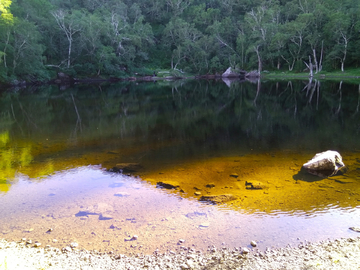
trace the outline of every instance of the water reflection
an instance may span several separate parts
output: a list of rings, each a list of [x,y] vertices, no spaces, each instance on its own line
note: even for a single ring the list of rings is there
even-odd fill
[[[15,175],[19,167],[24,167],[28,166],[31,162],[33,158],[31,154],[31,146],[28,144],[14,145],[10,144],[9,131],[4,132],[0,133],[0,192],[6,192],[9,190],[10,184],[16,182],[16,178]]]
[[[241,235],[241,241],[260,239],[270,246],[275,243],[286,243],[289,238],[297,239],[301,233],[314,237],[341,236],[349,235],[346,229],[358,221],[360,185],[359,126],[357,117],[360,93],[357,85],[325,83],[310,85],[305,82],[232,83],[229,88],[226,84],[201,81],[159,82],[155,84],[122,84],[106,86],[81,86],[63,91],[53,88],[40,89],[30,94],[25,93],[3,92],[0,101],[0,193],[0,209],[8,223],[2,223],[2,231],[17,240],[31,227],[39,226],[32,235],[53,242],[49,235],[43,232],[45,227],[75,228],[70,232],[60,229],[61,245],[73,238],[81,239],[83,247],[115,248],[111,241],[122,243],[124,238],[143,233],[143,242],[136,246],[146,247],[148,251],[159,243],[165,246],[168,241],[176,246],[178,238],[192,238],[197,246],[227,242],[236,245],[240,240],[234,235]],[[342,174],[322,178],[303,173],[300,167],[316,153],[334,148],[341,153],[348,170]],[[220,205],[207,205],[199,201],[201,195],[231,194],[235,199]],[[108,173],[116,164],[140,164],[139,169],[131,173],[139,178],[128,178],[119,173]],[[156,189],[158,182],[177,181],[178,189]],[[322,222],[332,223],[331,228],[322,232],[315,227]],[[247,183],[255,183],[260,189],[247,189]],[[125,243],[123,251],[128,252],[134,249]],[[86,226],[86,235],[78,235]],[[345,219],[337,220],[339,215],[345,215]]]

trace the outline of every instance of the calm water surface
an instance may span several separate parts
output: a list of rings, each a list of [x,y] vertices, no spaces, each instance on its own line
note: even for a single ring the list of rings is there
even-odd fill
[[[84,85],[60,91],[55,86],[38,89],[3,91],[0,98],[0,237],[15,241],[25,238],[39,241],[44,245],[63,247],[75,241],[82,248],[131,253],[176,250],[182,246],[205,250],[210,246],[240,247],[249,245],[250,241],[256,240],[260,249],[293,245],[306,240],[310,241],[359,236],[348,228],[360,226],[360,127],[359,114],[360,94],[358,85],[326,82],[309,84],[305,81],[287,82],[233,83],[198,81],[177,81],[179,82],[135,83],[95,86]],[[301,166],[317,153],[329,149],[340,151],[347,168],[346,173],[324,179],[300,172]],[[237,199],[218,205],[209,205],[199,200],[201,195],[232,194]],[[138,169],[130,174],[113,172],[112,168],[120,163],[138,163]],[[174,181],[180,187],[171,190],[158,188],[157,182]],[[258,181],[264,186],[262,190],[247,190],[245,182]]]

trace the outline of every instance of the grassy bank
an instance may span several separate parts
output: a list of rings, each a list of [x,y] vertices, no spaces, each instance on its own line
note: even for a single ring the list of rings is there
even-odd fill
[[[322,71],[313,75],[313,78],[316,79],[322,80],[341,81],[345,80],[348,82],[360,83],[360,67],[355,69],[348,69],[343,72],[339,71],[332,71],[330,72],[326,71]],[[283,71],[263,71],[262,76],[267,79],[275,80],[304,79],[309,79],[309,72],[305,72]]]

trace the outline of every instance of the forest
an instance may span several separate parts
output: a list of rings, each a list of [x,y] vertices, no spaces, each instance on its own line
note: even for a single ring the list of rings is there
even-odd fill
[[[213,0],[207,1],[195,0],[18,0],[0,0],[0,82],[10,82],[16,80],[48,80],[61,71],[72,76],[91,77],[128,76],[134,74],[152,74],[164,69],[195,74],[211,74],[222,73],[229,67],[241,69],[262,71],[274,70],[300,72],[310,65],[316,73],[325,70],[342,70],[358,67],[360,58],[360,2],[356,0],[337,1],[333,0]]]

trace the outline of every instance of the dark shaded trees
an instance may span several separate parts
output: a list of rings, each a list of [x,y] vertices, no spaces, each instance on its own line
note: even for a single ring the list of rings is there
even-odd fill
[[[113,76],[129,75],[135,70],[170,68],[197,73],[221,73],[230,66],[246,69],[281,69],[293,71],[302,71],[309,59],[316,73],[322,70],[339,69],[344,71],[346,67],[357,66],[359,62],[358,46],[360,42],[358,32],[360,28],[360,8],[357,0],[346,0],[340,5],[334,0],[281,1],[215,0],[208,1],[194,0],[156,0],[146,1],[86,0],[67,1],[51,0],[17,0],[15,1],[2,1],[0,7],[0,71],[1,81],[29,77],[46,78],[61,70],[79,76]]]

